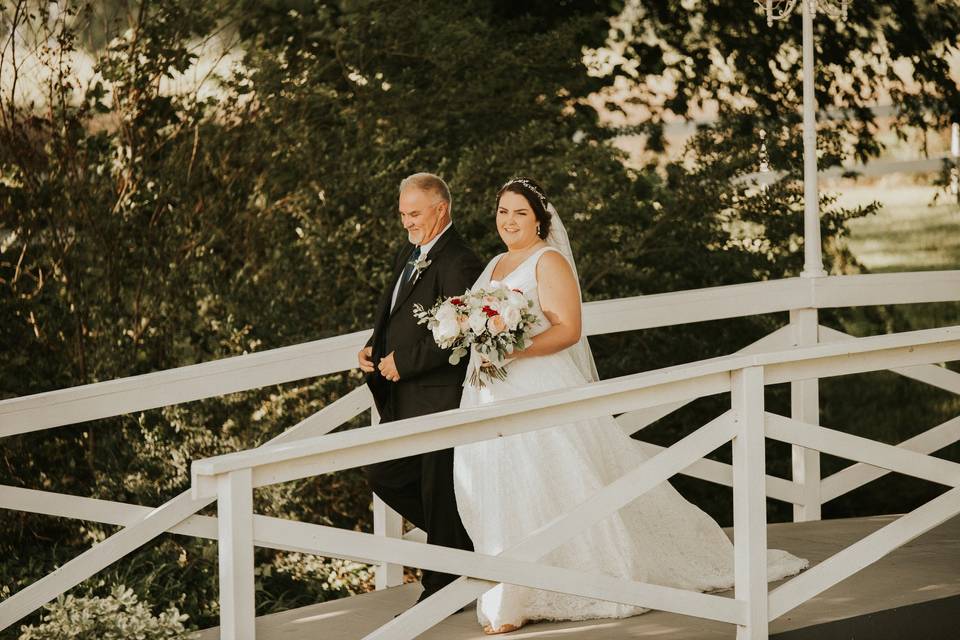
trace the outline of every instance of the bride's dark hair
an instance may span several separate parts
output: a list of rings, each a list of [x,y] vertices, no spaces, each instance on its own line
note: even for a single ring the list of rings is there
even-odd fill
[[[538,236],[542,239],[546,238],[550,230],[552,216],[547,209],[549,201],[542,187],[532,179],[525,177],[515,177],[507,181],[500,189],[497,194],[496,199],[498,206],[501,197],[506,192],[516,193],[524,197],[529,203],[539,225],[539,231]]]

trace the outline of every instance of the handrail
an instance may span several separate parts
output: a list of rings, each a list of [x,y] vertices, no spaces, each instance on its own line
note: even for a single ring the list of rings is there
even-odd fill
[[[740,353],[475,408],[445,412],[392,423],[389,429],[367,428],[299,440],[296,446],[280,444],[196,461],[192,469],[193,489],[144,516],[143,508],[131,506],[129,514],[138,513],[129,527],[0,604],[0,622],[5,626],[41,604],[165,530],[174,529],[217,496],[217,482],[226,479],[240,488],[271,484],[459,444],[530,431],[580,419],[636,411],[648,422],[652,415],[696,398],[743,388],[741,371],[765,370],[751,393],[762,398],[762,385],[887,369],[951,390],[957,389],[956,374],[929,364],[960,359],[960,326],[846,340],[821,327],[821,343],[810,345],[810,334],[816,342],[816,309],[837,306],[922,303],[960,299],[960,270],[898,274],[796,278],[589,303],[584,306],[584,332],[591,335],[791,310],[791,324],[772,334],[789,339],[765,353]],[[367,330],[332,338],[148,374],[0,401],[0,437],[174,404],[352,369],[356,351],[371,334]],[[332,405],[279,437],[280,442],[331,429]],[[338,420],[370,408],[369,390],[362,386],[335,403]],[[952,441],[948,422],[917,446],[931,447],[927,440]],[[783,480],[786,497],[803,489],[802,483]],[[753,469],[755,484],[762,485],[763,470]],[[84,509],[100,510],[100,501],[84,503]],[[807,346],[784,349],[789,340]],[[30,492],[29,499],[39,499],[40,492]],[[710,466],[711,477],[721,470]]]
[[[305,477],[318,471],[297,462],[317,455],[329,458],[319,472],[327,472],[375,462],[366,449],[392,441],[398,446],[379,446],[378,459],[388,459],[420,452],[549,427],[562,415],[563,423],[729,391],[731,372],[755,366],[764,366],[766,384],[855,373],[900,366],[960,359],[960,325],[871,337],[769,353],[732,355],[523,397],[472,408],[447,411],[391,423],[389,429],[362,428],[343,433],[300,440],[294,445],[267,446],[194,461],[191,468],[194,496],[216,495],[215,476],[242,469],[254,469],[254,487]],[[441,443],[428,436],[447,430]]]
[[[794,308],[804,308],[812,305],[811,282],[801,278],[788,279],[712,287],[700,289],[647,295],[620,299],[593,302],[584,304],[584,331],[586,335],[594,335],[637,330],[674,325],[788,311]]]
[[[960,300],[960,270],[830,276],[815,278],[792,278],[714,287],[589,303],[585,305],[584,329],[587,335],[644,329],[703,321],[726,319],[806,308],[826,308],[942,302]]]
[[[860,543],[768,594],[764,441],[769,438],[956,487],[960,482],[960,464],[932,459],[921,453],[824,428],[808,418],[786,418],[764,411],[764,385],[919,365],[960,360],[960,325],[802,346],[773,352],[745,353],[473,407],[392,422],[388,428],[366,428],[298,442],[297,447],[268,447],[195,461],[191,469],[194,499],[214,498],[225,508],[220,518],[219,559],[221,570],[232,578],[221,590],[221,632],[232,638],[237,629],[251,629],[255,623],[253,557],[254,535],[253,488],[468,443],[528,432],[570,422],[730,391],[731,409],[591,495],[496,557],[511,561],[500,570],[487,572],[490,558],[464,553],[444,571],[462,576],[435,598],[414,607],[368,636],[372,638],[409,638],[422,632],[499,581],[542,589],[527,576],[541,574],[548,565],[528,566],[524,576],[519,575],[519,564],[537,559],[673,475],[695,463],[726,442],[733,442],[735,599],[744,610],[734,620],[711,599],[702,599],[681,613],[737,623],[740,636],[766,637],[768,622],[958,512],[954,489],[949,500],[938,499],[906,516],[904,523]],[[582,591],[581,584],[594,584],[593,574],[570,574],[552,588],[560,592],[624,603],[622,590],[630,585],[649,590],[632,604],[677,611],[654,601],[667,593],[652,584],[626,581],[613,592]],[[428,558],[413,558],[420,546],[401,553],[396,542],[376,539],[381,548],[371,559],[433,567]],[[344,532],[325,536],[315,551],[348,553],[364,548],[365,535]],[[332,535],[339,535],[344,544],[332,545]]]
[[[813,286],[813,308],[838,308],[864,306],[910,304],[940,302],[951,302],[960,300],[960,270],[832,276],[816,279]]]
[[[88,384],[0,401],[0,437],[115,416],[344,371],[355,367],[355,353],[371,334],[369,329],[335,337],[141,375]],[[960,270],[945,271],[796,278],[749,283],[585,303],[584,308],[584,334],[594,335],[787,311],[792,309],[934,302],[960,300]]]
[[[0,401],[0,438],[23,433],[146,410],[288,382],[345,371],[355,367],[357,350],[370,337],[371,329],[320,340],[145,374],[78,386]]]
[[[210,503],[213,499],[194,500],[187,490],[157,507],[150,509],[142,516],[127,523],[124,528],[60,566],[56,570],[0,602],[0,631],[4,628],[133,551],[146,542],[186,521]],[[361,386],[323,408],[318,412],[270,440],[267,444],[291,442],[303,438],[308,434],[328,433],[331,429],[362,412],[369,403],[370,395],[367,387]]]

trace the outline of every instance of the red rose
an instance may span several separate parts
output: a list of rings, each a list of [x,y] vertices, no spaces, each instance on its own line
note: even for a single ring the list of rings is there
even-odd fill
[[[463,306],[466,304],[459,298],[453,298],[449,301],[454,305],[457,306]]]
[[[489,317],[493,317],[499,315],[499,312],[495,310],[490,307],[486,305],[482,307],[482,311]]]

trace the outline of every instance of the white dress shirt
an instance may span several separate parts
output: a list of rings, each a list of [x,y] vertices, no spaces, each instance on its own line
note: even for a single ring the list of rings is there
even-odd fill
[[[424,244],[420,245],[420,255],[418,260],[424,260],[431,249],[445,232],[452,226],[452,220],[431,240]],[[391,303],[391,311],[396,304],[402,280],[403,270],[397,280],[393,292]],[[411,274],[411,278],[415,278],[415,274]]]

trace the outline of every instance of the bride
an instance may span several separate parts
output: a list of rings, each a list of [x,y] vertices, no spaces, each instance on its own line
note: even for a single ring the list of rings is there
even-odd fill
[[[626,435],[612,417],[604,417],[455,447],[454,478],[458,510],[477,552],[496,556],[647,459],[639,444]],[[480,390],[465,384],[460,407],[468,407],[540,392],[581,385],[598,378],[585,337],[581,337],[581,298],[574,261],[565,229],[541,187],[526,177],[509,180],[497,194],[496,228],[508,250],[492,259],[473,287],[499,282],[520,290],[535,302],[533,312],[539,319],[531,346],[513,355],[506,380],[493,380]],[[730,588],[734,583],[733,546],[713,518],[684,498],[666,481],[543,557],[543,563],[679,588],[706,591]],[[477,604],[478,620],[488,634],[512,631],[529,621],[627,617],[645,612],[643,608],[500,583],[480,597]],[[768,580],[777,580],[806,568],[807,561],[780,550],[768,551]],[[481,366],[474,352],[470,366]]]

